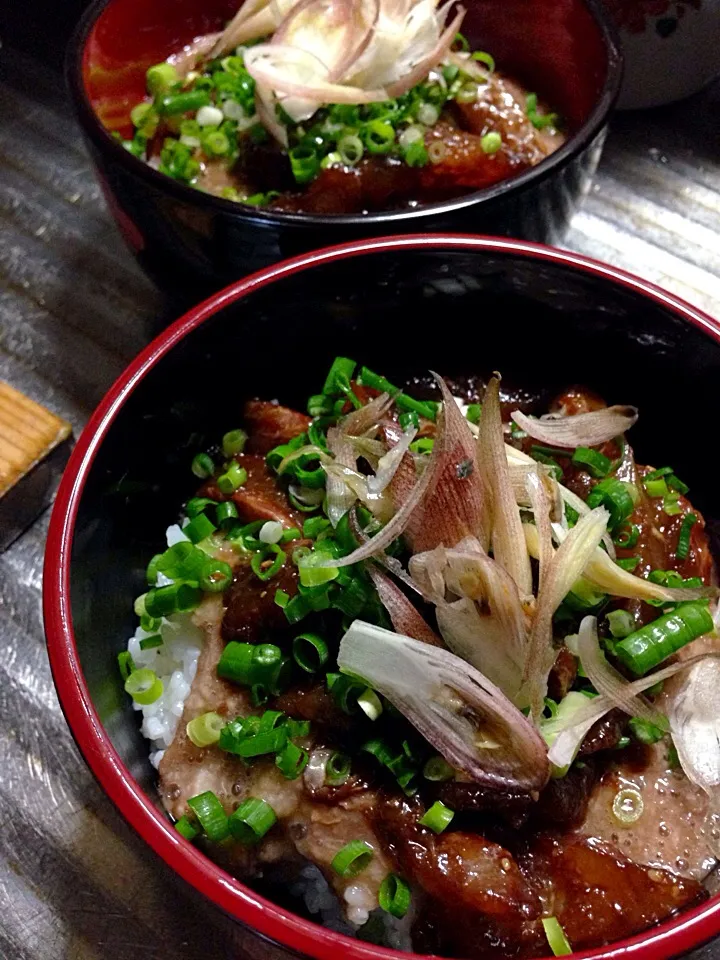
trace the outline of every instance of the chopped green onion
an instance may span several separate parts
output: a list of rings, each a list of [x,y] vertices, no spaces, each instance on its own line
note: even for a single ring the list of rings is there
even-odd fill
[[[600,592],[585,578],[581,577],[575,583],[572,589],[564,599],[564,603],[573,611],[584,613],[588,611],[593,610],[606,601],[606,594]]]
[[[369,864],[373,857],[374,852],[372,846],[364,840],[352,840],[340,849],[331,862],[332,869],[340,876],[344,878],[352,878],[360,874]]]
[[[228,818],[222,805],[215,794],[211,791],[207,791],[187,800],[188,804],[196,815],[206,835],[211,842],[219,842],[225,839],[229,834]]]
[[[598,451],[588,447],[581,447],[576,448],[572,456],[572,463],[576,466],[586,470],[593,478],[600,479],[607,476],[612,466],[612,462],[609,458]]]
[[[190,584],[176,583],[167,586],[152,588],[145,597],[145,610],[152,617],[166,617],[177,612],[187,612],[197,607],[202,597],[201,591],[196,587]]]
[[[274,601],[276,605],[283,609],[286,607],[290,599],[289,595],[285,590],[278,589],[275,594]]]
[[[610,513],[609,527],[612,531],[626,521],[632,514],[635,508],[636,489],[629,483],[613,478],[608,478],[601,481],[592,488],[586,500],[588,506],[592,509],[598,506],[604,506]]]
[[[166,92],[174,85],[181,80],[174,66],[166,61],[152,66],[146,71],[146,83],[148,91],[154,96]]]
[[[229,818],[229,830],[233,838],[246,845],[251,845],[256,843],[264,837],[277,821],[276,815],[272,807],[263,799],[251,797],[245,800]]]
[[[429,759],[426,763],[423,769],[423,774],[424,778],[432,782],[443,782],[454,778],[455,774],[455,770],[443,757],[438,755]]]
[[[282,661],[282,651],[278,646],[271,644],[254,645],[235,641],[230,641],[224,648],[217,666],[218,676],[240,685],[251,686],[257,683],[264,683],[270,679],[278,668]]]
[[[682,481],[673,474],[667,475],[666,481],[669,488],[685,496],[689,491],[689,486]]]
[[[288,155],[290,162],[292,173],[297,183],[302,185],[310,182],[315,178],[320,168],[320,162],[316,150],[311,147],[302,145],[293,148],[289,151]]]
[[[197,110],[204,106],[209,106],[211,102],[209,92],[201,90],[190,90],[190,91],[174,94],[165,94],[156,99],[155,104],[158,113],[162,116],[172,116]]]
[[[140,620],[140,628],[147,632],[151,633],[160,629],[162,621],[161,618],[153,618],[146,614],[142,614]]]
[[[276,729],[237,739],[230,745],[221,743],[222,748],[242,758],[250,758],[270,754],[274,754],[283,749],[287,741],[287,731],[281,727]]]
[[[153,649],[159,647],[163,644],[163,639],[161,635],[157,634],[140,640],[140,649],[142,650]]]
[[[479,88],[478,82],[474,80],[464,82],[460,85],[455,94],[456,101],[460,103],[473,103],[478,100]]]
[[[476,51],[471,54],[471,59],[482,63],[486,65],[490,73],[495,72],[495,60],[489,53],[481,51]]]
[[[141,705],[149,705],[158,700],[163,693],[163,682],[152,669],[142,668],[133,671],[128,677],[124,685],[125,690],[135,702]]]
[[[481,138],[480,145],[484,153],[488,155],[495,155],[502,147],[503,141],[500,133],[496,131],[490,131]]]
[[[222,441],[222,448],[224,456],[229,459],[237,454],[242,453],[245,447],[248,438],[246,432],[241,429],[235,429],[224,434]]]
[[[285,727],[287,731],[288,737],[291,740],[308,736],[310,734],[311,724],[309,720],[297,720],[289,717],[285,722]]]
[[[644,804],[642,796],[639,790],[633,787],[627,787],[618,791],[613,800],[612,808],[615,818],[625,826],[630,826],[639,820],[642,815],[644,808]]]
[[[482,405],[479,403],[473,403],[468,405],[466,412],[466,419],[471,423],[476,425],[479,424],[482,411]]]
[[[251,567],[256,576],[261,580],[267,581],[279,573],[286,561],[286,553],[276,544],[268,544],[260,551],[254,553],[251,559]],[[270,562],[270,555],[274,555],[274,559]]]
[[[609,612],[606,616],[610,631],[613,637],[617,639],[622,639],[630,635],[635,630],[635,621],[631,614],[626,610],[619,609]]]
[[[188,522],[182,529],[185,536],[195,545],[210,535],[217,530],[215,526],[205,514],[201,513]]]
[[[386,154],[391,150],[395,142],[395,131],[391,124],[381,120],[372,120],[366,125],[362,131],[365,145],[370,153],[377,154]]]
[[[646,745],[651,745],[660,741],[664,736],[666,732],[663,728],[644,719],[637,717],[632,717],[629,722],[629,727],[636,740]]]
[[[313,417],[321,417],[326,416],[332,413],[332,401],[330,397],[322,394],[310,396],[307,407],[308,413]],[[349,361],[353,363],[354,370],[354,361]]]
[[[262,706],[269,700],[270,694],[269,692],[263,684],[254,684],[251,688],[251,701],[254,706]]]
[[[248,477],[247,470],[239,465],[236,461],[232,461],[228,467],[225,473],[218,477],[216,482],[219,490],[226,495],[230,495],[235,492],[238,488],[246,483]]]
[[[650,481],[668,477],[673,474],[673,468],[668,466],[656,469],[647,473],[644,478],[644,481]]]
[[[298,778],[304,770],[308,762],[309,758],[308,752],[304,749],[288,741],[283,748],[277,755],[275,761],[276,765],[286,779],[294,780]]]
[[[661,477],[661,478],[650,480],[645,479],[644,484],[646,490],[649,496],[653,498],[663,497],[668,494],[668,488],[665,479]]]
[[[572,954],[572,948],[564,932],[562,927],[556,917],[552,917],[542,918],[542,923],[547,940],[554,956],[563,956]]]
[[[642,676],[694,639],[712,631],[714,626],[707,601],[700,600],[678,604],[676,608],[642,627],[615,645],[613,652],[620,662],[636,676]]]
[[[313,553],[302,558],[301,562],[298,563],[299,577],[301,585],[305,587],[316,587],[338,578],[339,574],[339,569],[335,567],[318,566],[319,562],[324,562],[328,557],[323,554]]]
[[[218,742],[220,738],[221,732],[226,723],[217,713],[209,712],[197,717],[187,723],[186,728],[186,732],[188,737],[196,747],[202,748]]]
[[[613,537],[613,541],[615,545],[622,549],[632,549],[638,542],[640,534],[640,527],[634,524],[624,523],[615,533]]]
[[[325,381],[322,392],[324,397],[332,397],[346,392],[353,377],[356,365],[355,361],[351,359],[343,357],[336,357],[331,366]]]
[[[621,558],[616,560],[615,562],[620,568],[629,572],[634,571],[640,562],[640,557],[631,557],[629,558]]]
[[[155,555],[147,566],[147,570],[145,572],[145,578],[150,585],[154,587],[157,582],[157,576],[160,568],[159,565],[162,561],[162,553],[156,553]]]
[[[418,429],[420,424],[418,414],[414,411],[409,411],[400,414],[399,419],[399,424],[404,431],[410,428]]]
[[[376,721],[383,711],[383,705],[375,691],[368,687],[357,699],[357,704],[371,721]]]
[[[531,448],[531,456],[538,462],[544,464],[551,468],[551,473],[558,482],[562,481],[563,477],[563,471],[561,466],[554,458],[543,453],[535,446]]]
[[[419,823],[423,826],[427,827],[437,834],[442,833],[451,822],[455,815],[454,811],[440,801],[436,801],[427,811],[424,816],[420,819]]]
[[[222,592],[231,584],[233,575],[232,569],[225,561],[210,559],[206,563],[201,572],[200,581],[200,586],[204,591],[213,593]]]
[[[119,652],[117,658],[118,666],[123,682],[127,681],[132,672],[136,669],[130,653],[126,650]]]
[[[683,511],[683,509],[679,502],[680,494],[675,491],[669,491],[663,498],[663,511],[669,516],[673,516],[680,515]]]
[[[281,540],[283,533],[283,527],[280,522],[273,520],[269,520],[264,523],[258,532],[258,538],[262,544],[276,544]]]
[[[315,673],[322,668],[327,661],[329,655],[327,643],[322,637],[314,633],[305,633],[296,637],[293,641],[292,649],[295,662],[302,670],[310,674]]]
[[[358,710],[357,703],[358,697],[367,689],[367,685],[363,682],[346,675],[334,673],[328,673],[325,678],[331,694],[338,705],[345,713],[350,714],[354,713]]]
[[[192,497],[187,503],[185,510],[187,517],[191,519],[203,512],[209,507],[218,505],[216,501],[209,498],[201,497]]]
[[[219,527],[225,529],[232,525],[238,518],[238,511],[234,502],[230,501],[224,501],[216,504],[216,520]]]
[[[341,162],[350,166],[355,165],[362,158],[364,151],[364,147],[362,142],[358,136],[349,134],[339,138],[337,145],[337,150],[340,156]]]
[[[328,519],[324,517],[312,517],[304,521],[303,528],[303,535],[305,538],[316,539],[320,534],[330,530],[332,525]]]
[[[697,523],[698,517],[693,513],[687,513],[683,519],[679,533],[676,555],[678,560],[684,560],[688,557],[690,546],[691,535],[693,526]]]
[[[411,899],[410,888],[407,883],[395,874],[390,873],[384,879],[379,889],[378,896],[379,906],[386,912],[399,919],[405,916],[409,907]]]
[[[281,543],[288,543],[302,538],[302,533],[299,528],[294,528],[296,527],[283,530],[280,540]]]
[[[404,149],[403,158],[406,164],[411,167],[423,167],[427,165],[429,161],[429,154],[422,140],[412,142]]]
[[[194,475],[200,479],[206,479],[214,473],[215,466],[213,461],[206,453],[200,453],[195,456],[191,465],[191,469]]]
[[[393,397],[398,408],[405,411],[414,411],[420,416],[428,420],[435,421],[437,412],[437,405],[430,401],[418,401],[408,396],[387,380],[365,367],[361,367],[359,381],[363,385],[388,393]]]
[[[199,835],[200,831],[197,825],[186,816],[182,816],[175,824],[175,828],[179,834],[186,839],[191,841]]]
[[[284,604],[284,610],[287,621],[291,624],[299,623],[310,611],[310,607],[302,595],[296,595]]]
[[[223,157],[228,155],[231,151],[231,147],[230,142],[226,134],[220,130],[212,129],[202,135],[202,146],[205,153],[210,157]]]
[[[325,767],[325,783],[331,786],[341,786],[348,780],[351,769],[351,758],[348,754],[338,751],[334,751],[331,755],[328,760]]]

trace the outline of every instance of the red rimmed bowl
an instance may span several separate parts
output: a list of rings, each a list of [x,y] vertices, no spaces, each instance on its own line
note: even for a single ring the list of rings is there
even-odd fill
[[[559,241],[598,164],[608,117],[617,96],[622,73],[622,60],[609,19],[598,0],[469,0],[464,29],[473,44],[492,51],[502,68],[529,88],[541,92],[567,120],[570,134],[565,145],[536,167],[506,181],[455,200],[409,209],[363,215],[323,216],[264,211],[205,194],[162,175],[128,153],[110,134],[110,130],[128,130],[130,108],[144,97],[145,69],[199,35],[220,27],[237,8],[240,0],[96,0],[85,15],[68,50],[67,73],[73,101],[102,187],[120,229],[142,266],[161,284],[172,289],[193,285],[212,289],[280,259],[329,244],[389,233],[462,230],[551,242]]]
[[[380,366],[393,379],[434,368],[451,375],[498,369],[517,382],[533,386],[582,382],[617,399],[640,406],[642,415],[635,439],[640,460],[649,463],[659,450],[693,488],[693,500],[716,530],[717,498],[705,464],[697,457],[717,406],[717,384],[720,377],[720,324],[658,288],[615,269],[572,254],[522,242],[472,237],[423,235],[375,240],[333,248],[283,263],[227,288],[181,318],[153,342],[113,385],[78,442],[60,487],[49,530],[44,583],[44,614],[50,660],[61,703],[79,747],[109,797],[138,832],[178,875],[238,921],[239,956],[261,958],[311,957],[320,960],[400,960],[409,956],[343,937],[281,908],[226,873],[178,835],[160,808],[146,747],[117,672],[116,657],[134,628],[132,599],[144,590],[146,561],[195,484],[187,465],[206,435],[214,437],[233,426],[245,397],[274,396],[289,404],[302,404],[338,353]],[[720,932],[720,897],[630,940],[583,954],[588,957],[663,960],[696,946]]]

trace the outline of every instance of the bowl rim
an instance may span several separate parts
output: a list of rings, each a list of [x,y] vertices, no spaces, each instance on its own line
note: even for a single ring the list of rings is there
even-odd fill
[[[75,522],[86,479],[96,455],[116,417],[135,388],[174,346],[220,311],[260,289],[295,274],[354,257],[397,251],[461,251],[469,253],[513,256],[569,268],[642,295],[720,343],[720,322],[670,293],[623,270],[577,254],[529,242],[463,234],[418,234],[369,239],[329,247],[281,262],[231,284],[187,312],[153,340],[118,377],[92,415],[77,442],[63,476],[49,523],[43,578],[43,612],[49,660],[60,703],[76,743],[101,787],[133,828],[174,871],[221,909],[262,935],[303,956],[323,960],[422,960],[421,956],[372,945],[335,933],[277,906],[226,873],[176,832],[168,819],[139,786],[114,749],[94,707],[80,667],[73,628],[70,598],[70,571]],[[668,922],[623,941],[575,954],[578,960],[664,960],[696,947],[720,933],[720,895]]]
[[[65,62],[66,81],[83,131],[101,153],[106,152],[111,159],[130,174],[145,179],[158,190],[164,190],[179,201],[197,204],[217,213],[233,214],[259,226],[289,226],[304,228],[355,226],[382,227],[390,231],[412,225],[416,220],[418,229],[422,229],[424,218],[440,216],[484,203],[489,204],[501,197],[521,192],[526,186],[542,183],[581,154],[602,132],[619,97],[624,69],[622,46],[617,28],[599,0],[580,0],[591,14],[605,45],[607,73],[601,94],[586,121],[560,148],[538,164],[517,175],[462,197],[407,209],[382,211],[365,214],[317,214],[278,212],[250,207],[195,189],[159,172],[132,154],[113,138],[101,122],[88,97],[83,78],[83,60],[89,35],[101,14],[114,0],[94,0],[82,16],[69,42]]]

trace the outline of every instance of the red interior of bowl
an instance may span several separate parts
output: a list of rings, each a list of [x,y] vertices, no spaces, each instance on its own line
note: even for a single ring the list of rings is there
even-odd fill
[[[576,130],[587,120],[602,91],[607,77],[608,49],[602,30],[584,0],[468,0],[464,31],[474,46],[491,52],[501,68],[544,96],[565,118],[571,130]],[[145,96],[145,70],[198,36],[221,28],[239,7],[239,0],[110,0],[89,33],[84,54],[83,68],[86,92],[105,128],[128,134],[130,109]]]

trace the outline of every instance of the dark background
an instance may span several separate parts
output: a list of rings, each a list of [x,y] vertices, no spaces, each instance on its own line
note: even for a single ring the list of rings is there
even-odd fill
[[[57,70],[62,68],[65,47],[74,27],[82,12],[89,4],[91,0],[0,0],[0,38],[3,44],[36,56]]]

